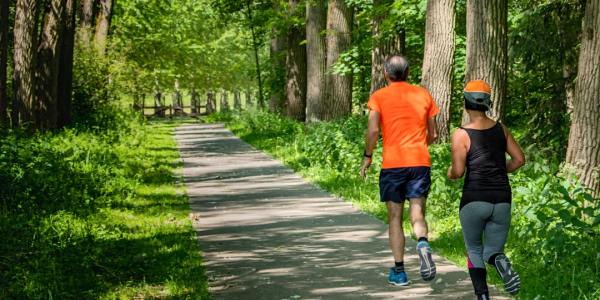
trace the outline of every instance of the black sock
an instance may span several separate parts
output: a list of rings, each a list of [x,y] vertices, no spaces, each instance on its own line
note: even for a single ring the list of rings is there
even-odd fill
[[[423,241],[428,242],[428,238],[426,237],[419,237],[418,240],[418,242],[422,242]]]
[[[488,289],[486,277],[487,276],[486,269],[484,268],[469,268],[469,274],[471,278],[475,293],[478,297],[478,299],[480,295],[487,295],[488,293]],[[488,294],[488,298],[489,300],[489,296]]]
[[[502,253],[496,253],[492,255],[488,260],[488,264],[495,266],[495,260],[497,256],[501,254]]]
[[[395,272],[400,272],[404,271],[404,265],[403,261],[399,262],[395,262],[395,266],[394,268]]]

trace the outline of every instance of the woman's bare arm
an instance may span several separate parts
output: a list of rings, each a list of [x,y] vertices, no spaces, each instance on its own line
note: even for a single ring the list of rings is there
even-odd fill
[[[448,174],[447,175],[449,179],[454,180],[462,177],[464,174],[466,166],[466,158],[469,147],[469,143],[470,141],[468,135],[465,130],[461,129],[457,129],[452,136],[452,142],[451,146],[452,152],[452,163],[448,170]]]
[[[523,152],[521,148],[515,140],[509,130],[503,125],[504,130],[506,135],[507,145],[507,149],[506,151],[509,155],[512,158],[506,162],[506,168],[508,173],[511,173],[515,171],[525,164],[525,157]]]

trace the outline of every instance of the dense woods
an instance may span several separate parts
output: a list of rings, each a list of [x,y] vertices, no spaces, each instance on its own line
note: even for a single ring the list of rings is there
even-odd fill
[[[43,224],[52,224],[53,213],[67,209],[50,198],[93,202],[97,199],[129,198],[134,192],[109,179],[121,177],[133,186],[145,176],[118,173],[120,163],[137,155],[118,151],[128,148],[149,151],[138,144],[147,139],[138,113],[132,113],[131,107],[151,106],[156,117],[165,116],[165,107],[191,105],[201,113],[228,121],[264,139],[255,143],[286,151],[281,158],[299,170],[319,168],[319,179],[332,178],[328,188],[348,198],[371,195],[364,182],[355,179],[355,162],[362,154],[366,107],[370,94],[384,86],[383,61],[392,54],[403,54],[410,62],[409,82],[427,88],[442,111],[437,117],[440,140],[431,153],[441,166],[449,160],[447,138],[464,120],[462,88],[466,80],[485,79],[492,87],[492,117],[507,125],[526,152],[529,166],[512,177],[519,216],[511,236],[515,253],[531,257],[532,270],[547,274],[544,265],[552,265],[552,272],[575,265],[578,274],[598,274],[598,266],[576,257],[597,257],[600,217],[600,0],[328,0],[221,0],[125,1],[103,0],[9,0],[0,2],[0,149],[0,225],[5,226],[2,236],[9,236],[10,228],[25,235],[22,244],[0,246],[0,298],[43,298],[50,290],[67,298],[99,297],[105,289],[87,276],[90,294],[66,291],[83,288],[74,283],[35,281],[27,292],[24,287],[35,280],[23,275],[39,263],[36,252],[22,250],[18,247],[54,247],[48,254],[60,248],[34,240]],[[579,277],[556,283],[557,289],[543,290],[547,277],[540,275],[520,297],[524,299],[557,298],[590,299],[600,297],[598,278]],[[437,207],[432,210],[432,218],[450,218],[456,207],[459,187],[446,181],[435,170]],[[37,181],[54,176],[52,172],[76,178],[103,178],[108,184],[100,191],[80,182],[66,184],[64,192],[58,179],[39,187]],[[451,256],[458,250],[452,245],[453,223],[440,221],[435,229],[442,233],[436,246]],[[28,267],[5,270],[3,266],[17,262],[21,254]],[[45,160],[69,157],[77,162],[71,171],[68,161],[46,164]],[[105,270],[92,263],[97,254],[86,248],[90,258],[88,271]],[[108,155],[94,145],[96,135],[105,148],[115,147]],[[84,160],[105,172],[94,177]],[[80,132],[84,148],[64,144],[67,139],[77,144]],[[108,172],[101,166],[105,157],[115,169]],[[9,284],[4,275],[22,278]],[[76,194],[78,184],[90,189]],[[536,246],[530,250],[521,239]],[[111,281],[108,270],[102,280]],[[93,240],[87,235],[78,242]]]

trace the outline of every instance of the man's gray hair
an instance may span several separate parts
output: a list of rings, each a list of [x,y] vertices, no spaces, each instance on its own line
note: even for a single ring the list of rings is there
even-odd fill
[[[409,70],[409,64],[408,60],[404,57],[399,55],[394,55],[387,58],[384,64],[384,68],[390,80],[395,81],[406,81],[408,76]]]

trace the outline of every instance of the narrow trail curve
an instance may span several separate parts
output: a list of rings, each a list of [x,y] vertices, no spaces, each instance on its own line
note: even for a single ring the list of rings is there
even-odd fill
[[[412,285],[403,288],[387,285],[387,273],[392,259],[387,240],[387,226],[378,220],[361,212],[348,203],[336,198],[307,182],[276,160],[248,145],[219,124],[195,124],[178,127],[176,137],[184,165],[183,174],[192,212],[191,216],[203,253],[211,294],[217,299],[473,299],[471,283],[466,272],[439,256],[435,256],[438,275],[432,283],[420,279],[414,241],[408,238],[405,263]],[[510,299],[492,289],[493,299]]]

